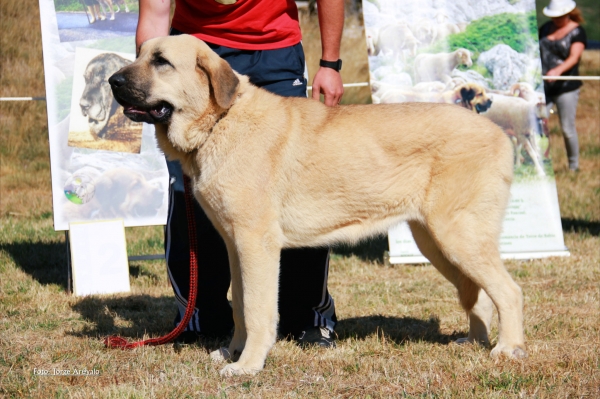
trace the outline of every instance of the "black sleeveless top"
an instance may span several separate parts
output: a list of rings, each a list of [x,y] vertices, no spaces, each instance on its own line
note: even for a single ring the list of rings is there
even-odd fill
[[[587,48],[587,39],[585,31],[582,26],[578,26],[562,38],[558,40],[551,40],[546,37],[556,31],[556,27],[551,20],[542,26],[539,31],[540,45],[540,52],[542,64],[542,72],[545,76],[547,72],[563,62],[567,59],[570,53],[571,45],[576,42],[582,42]],[[546,96],[552,97],[560,94],[578,89],[583,83],[579,80],[559,80],[551,83],[544,80],[544,85]],[[579,60],[576,65],[561,75],[563,76],[579,76]]]

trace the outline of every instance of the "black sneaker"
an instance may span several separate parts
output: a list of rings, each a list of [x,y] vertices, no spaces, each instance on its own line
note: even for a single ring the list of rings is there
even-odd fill
[[[189,344],[193,344],[202,341],[220,341],[225,340],[232,334],[229,332],[211,332],[207,333],[192,331],[184,331],[177,337],[173,341],[173,343],[183,345]]]
[[[173,340],[174,345],[175,344],[192,344],[197,342],[204,338],[205,337],[201,334],[197,332],[193,331],[184,331]]]
[[[311,346],[317,346],[325,348],[335,348],[336,346],[335,339],[332,333],[329,329],[322,327],[311,327],[301,332],[296,340],[299,345],[304,348]]]

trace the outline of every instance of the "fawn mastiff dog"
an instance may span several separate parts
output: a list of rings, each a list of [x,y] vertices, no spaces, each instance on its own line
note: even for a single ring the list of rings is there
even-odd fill
[[[231,361],[221,370],[221,375],[254,374],[264,367],[266,356],[276,340],[279,261],[281,248],[328,245],[340,241],[355,242],[369,236],[385,233],[388,228],[406,219],[421,251],[458,290],[460,302],[469,314],[470,334],[459,341],[489,343],[488,335],[494,304],[499,313],[499,338],[491,354],[525,357],[521,290],[503,266],[499,251],[499,237],[512,178],[513,147],[500,128],[487,119],[456,105],[419,103],[335,106],[331,108],[311,99],[280,97],[250,84],[247,77],[237,74],[203,42],[191,36],[155,38],[143,44],[138,59],[109,78],[115,97],[131,119],[155,124],[158,143],[168,157],[180,161],[185,173],[192,178],[193,193],[226,242],[230,260],[235,331],[228,350],[214,351],[212,358]]]

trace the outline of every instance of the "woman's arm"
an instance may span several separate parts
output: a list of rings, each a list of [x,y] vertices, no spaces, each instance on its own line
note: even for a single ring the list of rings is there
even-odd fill
[[[569,55],[565,61],[547,72],[546,76],[560,76],[567,71],[573,67],[578,63],[583,52],[585,48],[584,43],[580,42],[574,42],[571,46]]]

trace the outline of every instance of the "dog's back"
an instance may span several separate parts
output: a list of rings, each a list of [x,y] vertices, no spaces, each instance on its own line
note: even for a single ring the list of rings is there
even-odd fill
[[[342,240],[355,242],[366,235],[383,233],[392,225],[406,219],[424,220],[441,208],[455,206],[466,206],[477,199],[497,208],[490,211],[501,217],[505,208],[512,176],[512,147],[509,140],[498,126],[473,112],[454,105],[416,103],[342,106],[331,108],[307,99],[277,97],[256,88],[258,93],[252,97],[256,114],[273,100],[282,112],[264,114],[259,123],[245,128],[242,134],[252,137],[252,146],[257,146],[257,151],[246,148],[242,150],[264,154],[264,159],[256,162],[272,165],[267,169],[278,175],[275,186],[269,188],[269,195],[283,207],[282,227],[289,246],[306,245],[308,239],[313,246]],[[500,234],[499,227],[495,227],[493,234]],[[228,150],[228,157],[236,156]]]

